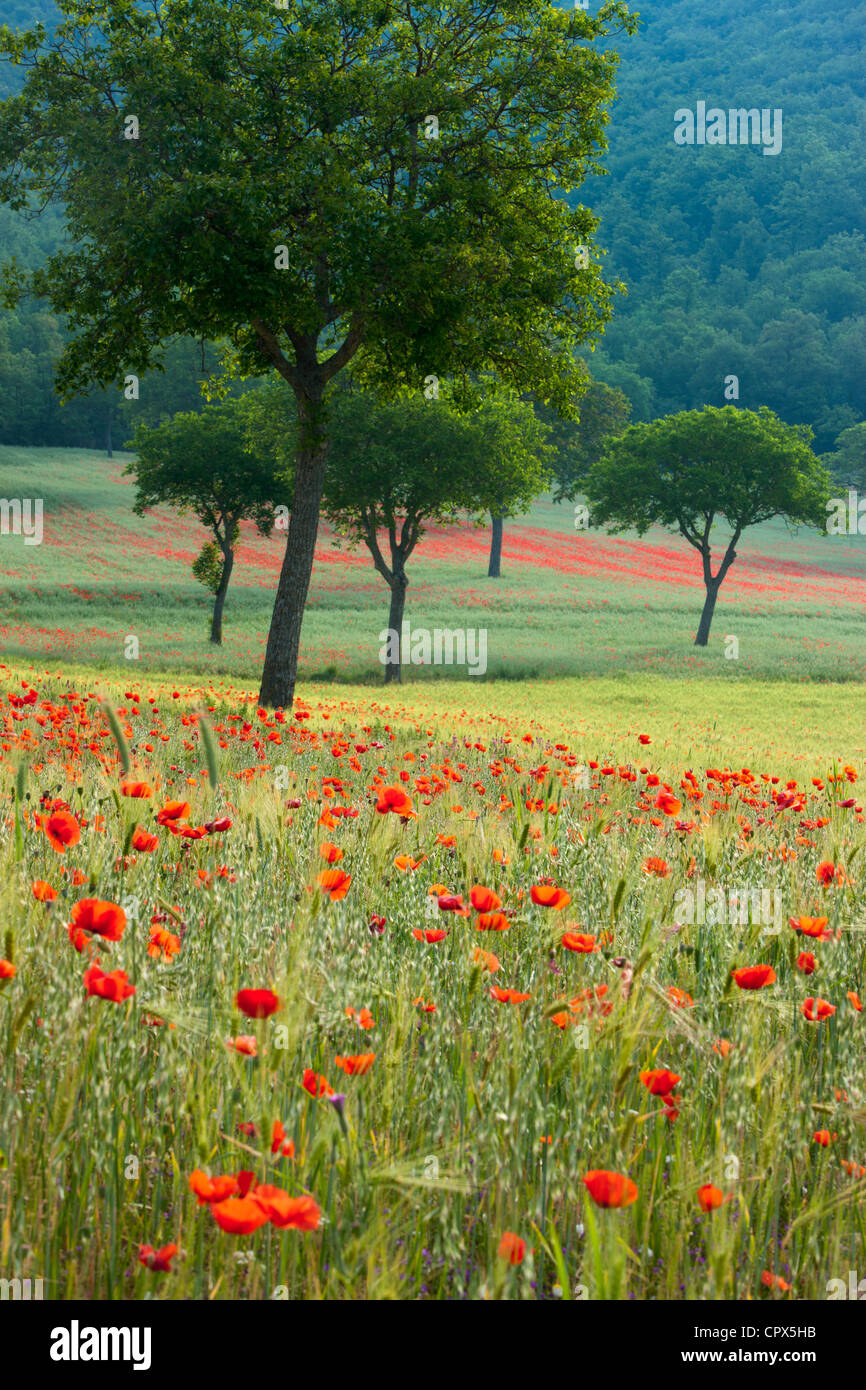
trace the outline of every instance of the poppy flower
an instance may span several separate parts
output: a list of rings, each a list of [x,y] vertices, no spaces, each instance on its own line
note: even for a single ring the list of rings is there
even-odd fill
[[[258,1018],[267,1018],[276,1012],[280,1006],[280,1001],[277,995],[268,989],[248,989],[239,990],[235,997],[235,1004],[238,1009],[249,1017]]]
[[[317,1074],[312,1068],[306,1068],[303,1075],[303,1087],[313,1098],[318,1098],[324,1095],[332,1095],[333,1091],[323,1074]]]
[[[676,986],[670,986],[666,991],[666,995],[673,1004],[678,1007],[689,1008],[694,1006],[694,1000],[687,992]]]
[[[822,940],[828,940],[832,938],[832,932],[826,930],[828,917],[819,917],[801,916],[797,918],[788,918],[793,929],[806,936]]]
[[[321,872],[317,877],[317,884],[329,897],[331,901],[338,901],[346,897],[352,881],[352,876],[339,869],[332,869]]]
[[[168,826],[173,822],[188,819],[191,809],[189,802],[172,801],[167,803],[157,814],[157,823],[162,826]]]
[[[765,1287],[778,1289],[781,1292],[787,1292],[791,1290],[792,1286],[781,1277],[774,1274],[768,1270],[764,1270],[761,1276],[761,1284]]]
[[[158,847],[159,841],[158,836],[151,834],[140,827],[137,827],[133,835],[132,842],[132,846],[137,852],[144,853],[152,853]]]
[[[537,905],[556,910],[561,910],[571,902],[570,894],[561,888],[554,885],[540,884],[531,886],[530,895],[532,902]]]
[[[669,866],[663,858],[655,857],[650,857],[642,863],[642,870],[646,875],[666,878],[670,876],[671,871]]]
[[[578,953],[591,953],[597,950],[595,935],[571,932],[565,932],[561,939],[561,945],[567,950]]]
[[[73,906],[71,917],[71,928],[103,937],[106,941],[120,941],[126,925],[126,915],[124,909],[118,905],[108,901],[101,901],[97,899],[85,899],[78,902]]]
[[[292,1227],[306,1231],[314,1230],[319,1224],[321,1217],[321,1210],[313,1198],[306,1196],[293,1198],[279,1188],[266,1184],[255,1187],[250,1199],[257,1204],[265,1214],[265,1218],[275,1226],[281,1229]]]
[[[812,1137],[814,1142],[820,1146],[826,1148],[838,1137],[836,1133],[832,1133],[827,1129],[822,1129],[814,1132]]]
[[[801,1007],[801,1011],[806,1019],[810,1021],[821,1021],[836,1013],[836,1008],[821,998],[807,997]]]
[[[626,1176],[615,1172],[603,1170],[594,1170],[587,1173],[582,1180],[594,1202],[599,1206],[605,1208],[617,1208],[629,1205],[637,1199],[638,1191],[635,1183]]]
[[[489,973],[496,973],[500,967],[500,963],[498,957],[493,953],[483,950],[477,947],[473,952],[473,962]]]
[[[295,1154],[295,1147],[294,1142],[291,1138],[287,1138],[285,1128],[280,1120],[275,1120],[272,1132],[271,1152],[286,1157],[293,1158]]]
[[[50,815],[44,822],[42,827],[49,841],[56,852],[65,853],[66,849],[74,846],[80,842],[80,827],[78,822],[72,814],[66,811],[58,811]]]
[[[212,1203],[210,1208],[216,1222],[224,1232],[231,1234],[247,1235],[253,1232],[269,1220],[268,1214],[261,1204],[257,1202],[253,1196],[231,1197],[221,1202]]]
[[[731,972],[734,980],[738,987],[743,990],[757,990],[776,982],[777,977],[771,966],[764,964],[736,969]]]
[[[801,952],[798,957],[796,962],[797,968],[800,972],[808,976],[815,972],[817,968],[817,961],[813,953],[809,952]]]
[[[424,941],[428,944],[437,944],[446,938],[449,933],[443,929],[426,929],[414,928],[411,933],[415,939],[420,941]]]
[[[123,781],[120,786],[120,791],[123,796],[138,799],[146,799],[152,797],[153,793],[153,788],[149,783],[142,781]]]
[[[14,978],[16,971],[15,965],[11,962],[5,959],[0,959],[0,980],[5,980]]]
[[[669,1094],[681,1080],[680,1076],[667,1069],[657,1069],[640,1071],[640,1081],[648,1089],[652,1095],[664,1096]]]
[[[109,973],[104,973],[96,962],[84,973],[84,983],[87,996],[95,996],[114,1002],[121,1002],[136,992],[135,986],[129,984],[127,973],[119,969]]]
[[[707,1213],[718,1208],[725,1201],[730,1199],[724,1196],[720,1189],[711,1184],[705,1184],[697,1190],[697,1198],[702,1210]]]
[[[464,902],[462,896],[455,894],[443,894],[437,897],[437,904],[440,911],[454,913],[455,915],[469,917],[471,910]]]
[[[853,1008],[858,1012],[863,1012],[863,1005],[858,994],[854,991],[847,991],[847,997]]]
[[[427,856],[422,856],[416,859],[409,855],[400,855],[395,858],[394,865],[400,872],[413,872],[425,862]]]
[[[171,1260],[178,1252],[178,1246],[172,1243],[162,1247],[157,1251],[149,1244],[139,1246],[139,1262],[154,1272],[171,1272]]]
[[[359,1011],[352,1007],[347,1006],[344,1011],[346,1016],[355,1020],[359,1027],[365,1030],[375,1028],[375,1021],[371,1012],[368,1008],[363,1008]]]
[[[505,1232],[500,1241],[497,1252],[500,1259],[506,1260],[512,1266],[520,1265],[524,1261],[526,1250],[526,1241],[513,1232]]]
[[[502,907],[501,898],[492,890],[480,885],[474,885],[470,891],[470,900],[475,911],[482,914],[492,913]]]
[[[712,1050],[719,1055],[724,1058],[730,1055],[731,1051],[733,1050],[733,1046],[729,1040],[723,1038],[716,1041],[713,1045]]]
[[[836,877],[837,872],[836,867],[832,861],[823,861],[816,867],[816,876],[819,883],[826,887],[833,883]]]
[[[257,1057],[257,1041],[255,1037],[250,1035],[239,1035],[234,1038],[227,1038],[226,1045],[230,1050],[234,1050],[243,1055],[253,1057]]]
[[[682,802],[670,792],[663,790],[658,793],[653,805],[665,815],[671,817],[678,816],[682,808]]]
[[[330,842],[323,842],[319,848],[319,855],[330,864],[336,863],[343,859],[344,853],[342,849],[336,845]]]
[[[410,818],[417,818],[417,814],[413,809],[411,799],[402,788],[392,786],[382,788],[379,794],[375,809],[380,814],[394,813],[405,819]]]
[[[524,1002],[528,1000],[532,997],[530,993],[521,993],[512,989],[506,989],[496,986],[492,986],[489,991],[491,997],[500,1002],[516,1004]]]
[[[211,1177],[201,1170],[197,1169],[191,1173],[189,1180],[189,1187],[196,1196],[199,1205],[223,1201],[238,1191],[238,1183],[235,1177],[228,1175]]]
[[[480,931],[495,931],[500,932],[508,930],[510,926],[509,920],[503,912],[492,912],[490,913],[482,913],[476,918],[475,925],[476,929]]]
[[[48,882],[41,880],[35,880],[32,885],[32,891],[34,898],[38,901],[54,901],[58,895],[58,890],[54,889]]]
[[[335,1065],[349,1076],[364,1075],[371,1069],[376,1057],[376,1053],[368,1053],[342,1057],[338,1055],[335,1059]]]

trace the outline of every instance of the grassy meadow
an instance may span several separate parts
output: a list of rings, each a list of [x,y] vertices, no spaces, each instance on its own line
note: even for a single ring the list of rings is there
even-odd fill
[[[44,1279],[45,1297],[101,1299],[638,1299],[797,1300],[827,1297],[828,1284],[855,1269],[865,1232],[866,1118],[864,852],[866,547],[861,537],[822,538],[766,525],[747,537],[721,597],[709,649],[691,646],[702,597],[695,557],[673,537],[615,538],[575,533],[572,508],[544,502],[507,526],[502,581],[486,579],[487,532],[453,527],[429,535],[410,568],[412,625],[488,628],[489,675],[412,668],[403,687],[382,687],[377,653],[387,594],[364,556],[345,556],[324,533],[305,628],[299,697],[291,713],[258,711],[255,690],[283,542],[245,535],[228,601],[223,650],[205,641],[209,599],[188,571],[205,533],[169,512],[136,519],[122,462],[81,452],[0,449],[0,492],[45,499],[44,544],[0,536],[2,663],[0,667],[0,1040],[7,1066],[0,1098],[0,1278]],[[140,659],[123,660],[126,635],[139,636]],[[738,658],[725,659],[726,636],[739,638]]]

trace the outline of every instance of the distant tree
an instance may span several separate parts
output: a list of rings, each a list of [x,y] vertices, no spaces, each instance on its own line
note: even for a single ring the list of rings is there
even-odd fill
[[[490,498],[489,511],[492,525],[488,572],[488,578],[501,578],[501,557],[505,519],[523,513],[551,481],[550,467],[553,453],[547,441],[551,432],[550,427],[540,419],[529,404],[520,400],[512,393],[488,385],[487,392],[480,406],[464,418],[465,448],[477,450],[478,465],[475,481],[480,493]]]
[[[601,456],[606,438],[620,435],[627,425],[631,414],[630,402],[622,391],[593,379],[577,403],[579,419],[573,420],[561,417],[549,407],[539,406],[540,417],[551,426],[550,442],[553,449],[551,465],[555,480],[553,493],[555,501],[572,500],[582,492],[582,483],[589,469]]]
[[[825,530],[831,478],[808,444],[813,435],[808,426],[788,426],[765,406],[756,412],[729,406],[684,412],[627,428],[590,470],[585,485],[593,523],[618,532],[633,528],[641,536],[654,524],[677,530],[700,553],[706,597],[694,645],[706,646],[719,589],[736,557],[736,546],[745,528],[777,516]],[[712,569],[712,530],[719,520],[732,531],[716,574]]]
[[[821,456],[821,460],[841,487],[866,490],[866,422],[861,422],[844,430],[838,435],[833,452]]]
[[[183,514],[192,514],[211,531],[214,540],[206,543],[192,567],[195,577],[215,594],[210,639],[214,644],[221,644],[223,611],[233,567],[240,520],[252,520],[262,535],[269,535],[276,520],[276,507],[287,504],[290,495],[272,454],[250,452],[246,430],[243,397],[206,406],[200,413],[185,412],[158,426],[138,425],[129,446],[136,451],[136,458],[123,470],[135,479],[137,494],[133,510],[140,515],[160,504],[168,504]]]

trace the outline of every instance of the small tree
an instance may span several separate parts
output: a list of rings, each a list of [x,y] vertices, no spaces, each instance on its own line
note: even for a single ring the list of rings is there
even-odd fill
[[[631,404],[622,391],[592,379],[578,403],[579,418],[574,420],[563,418],[547,405],[538,408],[540,418],[551,426],[551,443],[554,453],[551,465],[555,480],[553,495],[555,501],[572,500],[582,492],[583,483],[590,468],[602,456],[607,438],[619,436],[627,426],[631,413]]]
[[[606,454],[591,468],[585,483],[593,524],[605,525],[616,532],[634,528],[642,536],[654,523],[678,531],[701,555],[706,598],[694,645],[706,646],[719,589],[736,557],[736,546],[745,528],[780,515],[792,524],[803,523],[825,530],[831,478],[808,445],[813,433],[808,426],[788,426],[765,406],[755,412],[728,406],[683,412],[645,424],[633,425],[609,444]],[[712,528],[720,520],[732,532],[716,574],[712,569]]]
[[[429,524],[448,524],[467,512],[479,525],[488,511],[510,514],[524,510],[549,481],[545,440],[548,430],[513,392],[484,380],[474,409],[458,410],[444,382],[439,400],[427,400],[419,393],[403,392],[389,402],[357,387],[337,389],[332,397],[331,448],[324,486],[323,511],[340,539],[351,547],[363,543],[390,590],[389,631],[401,634],[408,583],[406,564]],[[249,396],[252,447],[292,457],[292,421],[286,414],[285,393],[269,384]],[[401,681],[401,664],[399,650],[386,661],[386,682]]]
[[[223,609],[234,563],[234,550],[241,520],[252,520],[262,535],[271,534],[277,505],[285,505],[289,496],[273,455],[250,453],[247,444],[243,397],[207,406],[201,413],[184,412],[157,427],[138,425],[130,445],[138,455],[123,471],[136,479],[137,495],[133,510],[140,515],[159,504],[168,504],[183,514],[192,514],[213,533],[213,541],[207,542],[191,568],[196,578],[215,594],[209,641],[221,645]]]
[[[821,460],[830,471],[835,481],[844,488],[866,489],[866,422],[861,422],[842,431],[836,439],[834,451],[821,456]]]

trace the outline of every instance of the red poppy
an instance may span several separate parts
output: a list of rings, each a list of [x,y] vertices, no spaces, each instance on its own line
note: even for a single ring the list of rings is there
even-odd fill
[[[67,848],[75,846],[80,841],[80,827],[78,822],[72,814],[66,811],[59,811],[50,815],[43,823],[42,827],[53,848],[59,853],[65,853]]]
[[[401,787],[385,787],[380,790],[376,806],[376,811],[381,814],[392,812],[404,818],[417,818],[417,814],[412,807],[412,801]]]
[[[666,1069],[640,1071],[640,1081],[653,1095],[664,1096],[669,1094],[681,1080],[680,1076]]]
[[[280,1001],[277,995],[268,989],[241,989],[235,996],[236,1007],[247,1016],[255,1018],[267,1018],[276,1012],[280,1006]]]
[[[807,997],[801,1007],[801,1011],[806,1019],[810,1021],[821,1021],[836,1013],[836,1008],[821,998]]]
[[[37,880],[32,883],[32,891],[34,898],[38,901],[52,901],[56,899],[58,895],[58,890],[54,889],[47,881]]]
[[[524,1002],[528,1000],[532,997],[530,993],[521,993],[512,989],[506,989],[496,986],[492,986],[489,991],[491,997],[500,1002],[516,1004]]]
[[[817,968],[817,961],[813,953],[809,952],[801,952],[798,957],[796,963],[798,969],[802,973],[808,976],[815,972]]]
[[[126,781],[121,782],[120,789],[122,795],[127,797],[141,799],[150,798],[153,794],[153,788],[149,783],[142,781]]]
[[[84,899],[73,905],[71,916],[71,928],[103,937],[106,941],[117,941],[121,939],[126,925],[126,915],[124,909],[118,905],[108,901],[101,901],[97,899]]]
[[[342,860],[344,856],[343,850],[336,845],[330,842],[323,842],[319,848],[319,853],[320,857],[325,859],[329,864],[333,864]]]
[[[411,933],[415,939],[420,941],[424,941],[428,944],[437,944],[446,938],[449,933],[443,929],[426,929],[414,928]]]
[[[362,1075],[366,1074],[372,1066],[376,1057],[376,1053],[369,1053],[343,1057],[338,1055],[335,1059],[335,1065],[349,1076]]]
[[[149,833],[141,827],[137,827],[133,835],[132,842],[132,847],[137,851],[143,853],[151,853],[158,847],[159,841],[158,836]]]
[[[156,1251],[151,1245],[140,1245],[139,1250],[139,1262],[154,1272],[171,1272],[171,1260],[178,1252],[178,1246],[174,1244],[169,1244]]]
[[[820,1146],[826,1148],[838,1137],[836,1133],[832,1133],[827,1129],[821,1129],[813,1133],[813,1141]]]
[[[224,1201],[211,1203],[211,1211],[218,1225],[226,1233],[244,1235],[250,1234],[268,1221],[269,1217],[262,1205],[257,1202],[252,1195],[238,1198],[230,1197]]]
[[[639,1192],[634,1182],[626,1176],[615,1172],[604,1170],[594,1170],[587,1173],[582,1180],[596,1204],[604,1208],[617,1208],[629,1205],[635,1201]]]
[[[565,932],[561,939],[561,945],[567,950],[578,953],[591,953],[597,950],[595,935],[571,932]]]
[[[682,808],[682,802],[670,792],[666,790],[661,790],[654,801],[654,806],[667,816],[671,817],[678,816]]]
[[[173,822],[184,820],[189,817],[191,809],[189,802],[173,801],[167,803],[157,814],[157,823],[161,825],[169,825]]]
[[[476,918],[475,925],[477,930],[502,932],[508,930],[510,926],[509,920],[503,912],[492,912],[490,913],[482,913]]]
[[[697,1198],[702,1210],[707,1213],[718,1208],[725,1201],[730,1199],[725,1197],[721,1190],[711,1184],[705,1184],[697,1190]]]
[[[347,894],[352,881],[352,876],[339,869],[331,869],[321,872],[317,877],[317,884],[329,897],[331,901],[337,901],[343,899]]]
[[[11,962],[5,959],[0,959],[0,980],[5,980],[14,978],[16,971],[15,965]]]
[[[822,940],[829,940],[832,936],[832,932],[825,930],[828,922],[828,917],[819,917],[801,916],[797,918],[788,918],[792,928],[806,936]]]
[[[567,906],[571,900],[570,894],[561,888],[554,885],[541,884],[532,886],[530,892],[531,900],[537,905],[556,910],[560,910]]]
[[[191,1173],[189,1180],[189,1187],[196,1196],[199,1205],[214,1202],[221,1202],[231,1196],[238,1191],[238,1183],[235,1177],[229,1175],[219,1176],[212,1178],[201,1170],[197,1169]]]
[[[250,1199],[261,1207],[267,1218],[274,1226],[283,1229],[291,1227],[302,1230],[309,1231],[316,1229],[321,1219],[321,1211],[314,1199],[308,1196],[293,1198],[282,1190],[274,1186],[264,1184],[256,1187]]]
[[[127,973],[119,969],[109,973],[104,973],[96,962],[84,973],[84,983],[87,996],[95,996],[114,1002],[121,1002],[135,993],[135,986],[129,984]]]
[[[324,1075],[318,1074],[311,1068],[306,1068],[303,1075],[303,1087],[313,1098],[318,1098],[324,1095],[334,1095],[333,1089],[327,1081]]]
[[[498,1254],[500,1258],[507,1261],[510,1265],[515,1266],[521,1264],[525,1257],[526,1249],[526,1241],[513,1232],[504,1232],[498,1247]]]
[[[492,890],[480,885],[474,885],[470,891],[470,900],[476,912],[484,914],[491,913],[502,907],[501,898]]]
[[[732,971],[732,976],[738,987],[743,990],[757,990],[776,982],[777,977],[771,965],[762,964],[754,966],[740,968]]]

